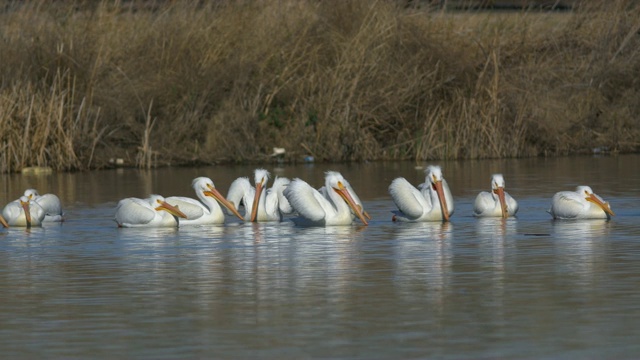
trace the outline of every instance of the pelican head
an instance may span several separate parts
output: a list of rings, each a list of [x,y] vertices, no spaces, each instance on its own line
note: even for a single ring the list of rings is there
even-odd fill
[[[615,216],[614,212],[611,210],[610,205],[592,191],[592,189],[588,186],[576,186],[576,192],[585,198],[586,201],[591,202],[595,204],[599,207],[606,213],[612,216]]]
[[[259,200],[261,195],[265,188],[270,176],[270,174],[267,170],[263,169],[256,169],[254,172],[255,189],[255,193],[254,200],[252,206],[250,221],[253,222],[256,220],[257,216]]]
[[[176,206],[169,204],[165,201],[165,198],[159,195],[151,195],[150,200],[151,205],[157,211],[165,211],[176,217],[187,218],[186,214],[185,214]]]
[[[368,223],[363,212],[362,208],[353,198],[349,190],[351,187],[347,181],[340,173],[332,171],[328,171],[326,174],[326,185],[338,194],[348,205],[352,210],[355,215],[364,223],[362,224],[368,225]]]
[[[443,221],[449,221],[449,214],[447,204],[445,197],[442,183],[444,179],[443,177],[441,168],[439,166],[431,165],[425,170],[427,178],[427,181],[431,186],[432,189],[436,191],[440,204],[443,216]]]
[[[27,189],[26,191],[25,189],[24,196],[25,196],[31,200],[32,200],[37,197],[40,196],[37,190],[35,189]]]
[[[205,196],[213,197],[215,200],[228,209],[235,215],[242,220],[244,220],[236,209],[234,205],[225,198],[215,187],[214,183],[210,178],[204,177],[197,177],[192,182],[192,186],[197,193],[201,193]]]
[[[504,178],[502,174],[493,174],[491,181],[492,192],[497,195],[500,203],[502,215],[503,219],[508,217],[508,209],[506,203],[504,188],[505,188],[505,182]]]

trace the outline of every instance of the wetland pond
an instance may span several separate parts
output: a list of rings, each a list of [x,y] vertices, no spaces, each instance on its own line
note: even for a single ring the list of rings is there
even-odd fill
[[[450,223],[393,223],[390,216],[395,207],[386,189],[394,178],[401,176],[416,184],[424,182],[424,171],[411,162],[346,164],[266,165],[272,176],[298,177],[319,188],[326,170],[340,171],[355,189],[372,218],[368,226],[306,228],[294,226],[292,222],[250,224],[229,216],[224,226],[183,227],[178,229],[118,229],[113,219],[117,200],[130,196],[145,197],[152,193],[195,197],[190,181],[197,176],[209,176],[224,195],[234,178],[253,175],[254,166],[223,166],[192,168],[166,168],[148,171],[121,169],[76,173],[57,173],[41,176],[3,175],[0,190],[2,204],[19,197],[27,187],[60,195],[68,221],[32,229],[14,228],[0,230],[0,353],[5,358],[138,358],[161,359],[216,358],[322,358],[367,359],[436,358],[440,359],[639,358],[640,350],[640,155],[438,162],[452,190],[456,208]],[[546,211],[555,191],[574,190],[577,185],[588,185],[609,203],[617,215],[610,221],[554,221]],[[490,174],[499,172],[505,175],[506,190],[520,202],[517,219],[476,219],[471,214],[477,192],[490,190]]]

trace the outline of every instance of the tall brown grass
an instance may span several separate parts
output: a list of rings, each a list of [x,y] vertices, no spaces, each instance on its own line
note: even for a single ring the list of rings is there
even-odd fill
[[[514,13],[458,12],[399,6],[394,1],[330,1],[266,0],[258,2],[167,2],[148,9],[149,2],[10,2],[0,14],[0,150],[0,172],[18,171],[25,166],[44,165],[63,170],[110,167],[110,159],[123,158],[127,164],[145,167],[158,165],[268,160],[273,147],[285,147],[290,161],[311,153],[319,160],[436,159],[537,156],[587,152],[596,147],[609,147],[612,151],[633,152],[640,150],[640,35],[640,5],[630,0],[588,1],[565,13],[518,12]]]

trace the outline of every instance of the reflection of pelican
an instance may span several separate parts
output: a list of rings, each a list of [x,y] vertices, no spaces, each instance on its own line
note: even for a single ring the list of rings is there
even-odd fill
[[[152,195],[146,199],[132,198],[125,198],[119,202],[116,210],[115,219],[119,227],[174,227],[178,226],[178,217],[183,218],[188,218],[185,214],[176,207],[167,203],[164,197],[157,195]]]
[[[492,192],[480,192],[476,198],[474,205],[474,215],[480,217],[501,217],[506,218],[510,216],[514,216],[518,210],[518,205],[515,199],[506,192],[504,191],[505,183],[503,176],[500,174],[493,174],[491,181]]]
[[[394,263],[394,283],[402,297],[414,299],[419,298],[423,302],[425,295],[432,309],[440,312],[444,311],[446,294],[451,291],[451,269],[453,256],[452,249],[452,224],[448,222],[422,222],[403,224],[392,227],[392,241],[394,253],[393,259]],[[424,287],[424,291],[418,290]]]
[[[416,222],[431,221],[449,221],[449,217],[453,213],[454,209],[453,199],[450,190],[439,166],[428,166],[426,170],[426,179],[425,183],[419,185],[417,189],[404,178],[398,178],[394,180],[389,187],[389,192],[394,202],[400,211],[394,211],[393,221],[404,221]]]
[[[578,276],[578,282],[582,285],[589,285],[594,279],[596,275],[607,271],[608,261],[604,260],[606,252],[607,245],[610,241],[609,234],[611,223],[605,219],[593,219],[589,220],[559,221],[553,222],[553,242],[556,253],[559,259],[555,262],[560,271],[559,272],[564,274],[569,273]]]
[[[186,220],[180,220],[180,225],[222,224],[225,220],[225,215],[220,207],[220,203],[241,219],[243,218],[236,210],[234,206],[216,189],[211,179],[204,177],[199,177],[192,180],[192,185],[198,198],[200,201],[191,198],[175,196],[165,198],[166,202],[179,208],[186,216]]]
[[[608,204],[599,196],[595,194],[589,186],[578,186],[575,192],[569,191],[564,191],[556,193],[553,197],[551,208],[547,211],[556,219],[610,219],[610,217],[615,215]]]
[[[274,181],[273,186],[269,189],[266,188],[270,175],[268,171],[264,169],[255,169],[254,174],[255,188],[251,186],[248,178],[242,177],[235,180],[230,186],[227,198],[231,202],[238,208],[242,202],[245,208],[245,220],[262,222],[265,221],[282,221],[283,214],[290,214],[293,210],[287,199],[283,196],[283,191],[289,183],[289,179],[282,177],[276,177]],[[249,213],[249,205],[251,202],[251,210]]]
[[[40,196],[36,189],[28,189],[24,192],[24,196],[28,197],[32,201],[39,205],[44,210],[45,214],[44,222],[58,222],[63,221],[63,213],[61,203],[59,198],[54,194],[49,193]]]
[[[504,264],[504,258],[505,248],[514,242],[517,231],[517,220],[514,218],[508,219],[493,217],[483,217],[478,219],[476,226],[476,237],[482,245],[480,253],[481,257],[484,255],[490,256],[488,263],[493,262],[494,266],[503,270]]]
[[[40,226],[45,217],[45,213],[41,206],[33,202],[26,196],[22,196],[18,199],[7,204],[2,211],[2,215],[6,221],[6,227],[11,226],[29,227],[34,226]]]
[[[355,202],[352,195],[355,193],[349,184],[339,172],[327,171],[325,177],[326,197],[307,183],[300,179],[294,179],[287,187],[283,193],[293,208],[305,220],[299,219],[299,224],[320,226],[331,225],[350,225],[353,221],[351,210],[366,226],[368,223],[363,213],[362,207]]]
[[[558,221],[553,223],[554,233],[554,238],[559,241],[574,240],[578,241],[583,240],[585,241],[597,239],[602,239],[606,237],[609,230],[610,223],[603,219],[598,219],[591,221]]]

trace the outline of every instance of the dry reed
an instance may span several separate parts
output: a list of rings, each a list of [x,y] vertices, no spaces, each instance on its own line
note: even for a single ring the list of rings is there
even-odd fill
[[[0,15],[0,64],[0,172],[13,172],[28,166],[50,166],[59,170],[110,167],[109,158],[123,158],[127,164],[142,166],[240,161],[266,161],[274,146],[287,148],[286,159],[294,161],[307,154],[329,161],[518,157],[589,152],[594,146],[627,153],[640,150],[639,96],[640,6],[629,0],[585,2],[570,13],[517,12],[513,13],[457,12],[401,7],[389,1],[309,2],[293,0],[267,0],[260,2],[166,2],[149,9],[146,2],[11,2]]]

